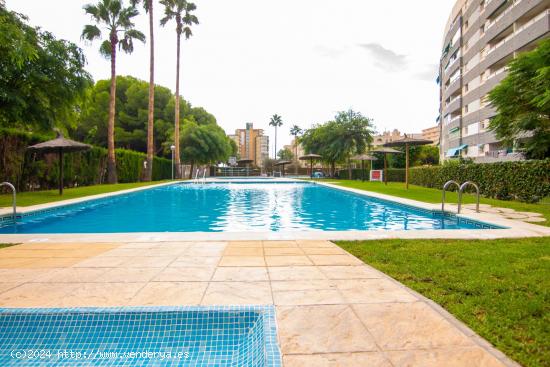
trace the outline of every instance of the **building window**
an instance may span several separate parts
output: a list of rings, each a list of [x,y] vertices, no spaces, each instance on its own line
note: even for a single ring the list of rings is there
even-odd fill
[[[464,108],[464,114],[467,114],[469,111],[469,105],[465,105]]]
[[[464,93],[467,93],[469,90],[469,85],[467,82],[464,86]]]

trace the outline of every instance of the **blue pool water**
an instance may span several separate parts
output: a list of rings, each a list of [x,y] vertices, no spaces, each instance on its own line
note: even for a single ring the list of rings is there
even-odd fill
[[[478,228],[491,228],[491,226],[437,213],[310,183],[284,183],[235,182],[229,183],[192,184],[188,183],[170,185],[118,196],[86,202],[23,217],[16,226],[4,224],[0,229],[0,233],[105,233],[128,232],[248,232],[323,230],[328,231],[369,230],[473,229]]]
[[[67,366],[101,366],[118,367],[122,366],[189,367],[281,367],[281,358],[277,341],[274,306],[220,307],[95,308],[67,309],[0,309],[0,366],[40,367]]]

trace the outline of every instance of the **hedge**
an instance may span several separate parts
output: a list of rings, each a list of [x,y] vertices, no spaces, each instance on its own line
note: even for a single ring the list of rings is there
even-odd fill
[[[486,197],[507,200],[518,200],[526,202],[536,202],[550,195],[550,159],[538,160],[469,164],[446,164],[441,166],[423,167],[412,168],[410,174],[410,184],[440,189],[447,180],[454,180],[459,182],[472,181],[478,184],[482,195]]]
[[[30,152],[26,148],[31,145],[51,139],[51,137],[37,134],[22,132],[11,129],[0,129],[0,180],[12,182],[16,187],[18,191],[42,190],[56,188],[59,175],[59,170],[57,154],[45,154]],[[100,147],[93,147],[88,151],[64,154],[64,182],[67,187],[83,186],[104,183],[106,179],[106,169],[107,149]],[[117,149],[116,153],[118,181],[122,183],[135,182],[140,181],[146,154],[123,149]],[[155,157],[153,167],[153,180],[167,179],[171,177],[171,160]]]

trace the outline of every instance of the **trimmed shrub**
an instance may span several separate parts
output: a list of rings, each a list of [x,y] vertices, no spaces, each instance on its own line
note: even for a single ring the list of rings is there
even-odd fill
[[[58,158],[56,153],[46,154],[31,152],[26,149],[28,146],[51,139],[52,136],[33,134],[18,131],[11,129],[0,129],[0,180],[13,182],[18,191],[27,191],[51,189],[57,187],[59,172]],[[100,147],[93,147],[88,151],[64,154],[64,180],[66,187],[84,186],[104,183],[106,176],[106,169],[107,149]],[[142,175],[143,163],[147,156],[143,153],[122,149],[116,149],[117,171],[119,182],[124,183],[140,181]],[[153,180],[167,179],[171,177],[171,161],[163,158],[155,157],[153,168]]]
[[[447,180],[455,180],[459,182],[472,181],[478,184],[482,195],[487,197],[506,200],[518,200],[526,202],[536,202],[550,195],[550,159],[536,160],[472,164],[447,164],[440,166],[411,168],[410,183],[421,186],[440,189]]]

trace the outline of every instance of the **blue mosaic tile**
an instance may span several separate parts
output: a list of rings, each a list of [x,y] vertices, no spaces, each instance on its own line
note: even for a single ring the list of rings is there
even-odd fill
[[[107,366],[202,367],[247,367],[282,367],[281,356],[277,340],[274,306],[214,306],[210,307],[132,307],[108,308],[18,309],[0,308],[0,366],[77,367]]]

